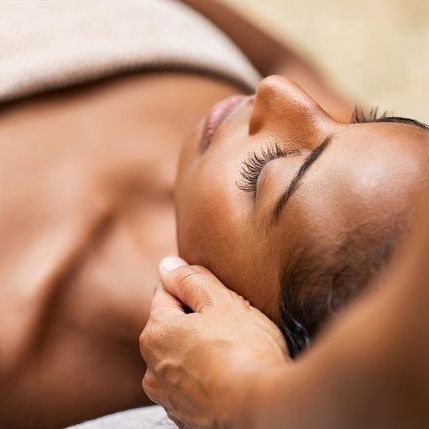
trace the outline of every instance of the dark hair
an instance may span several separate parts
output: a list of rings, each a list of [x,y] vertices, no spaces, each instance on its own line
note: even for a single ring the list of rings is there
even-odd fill
[[[360,226],[347,233],[332,246],[323,246],[319,245],[303,248],[295,253],[293,260],[288,263],[283,271],[282,287],[280,305],[280,317],[279,326],[286,340],[291,357],[294,358],[309,346],[311,342],[325,324],[342,308],[361,293],[382,270],[390,259],[397,242],[402,235],[399,223],[391,224],[385,228],[376,227],[370,223]]]
[[[342,308],[366,289],[381,272],[389,261],[398,241],[402,238],[407,229],[404,216],[398,216],[383,227],[369,223],[359,226],[346,234],[331,246],[315,244],[296,250],[292,260],[287,263],[283,270],[281,281],[280,318],[278,323],[286,340],[291,358],[296,357],[309,346],[311,342],[327,322]],[[388,115],[387,112],[380,113],[376,107],[366,111],[356,106],[352,116],[351,123],[397,123],[416,126],[429,132],[429,126],[419,121],[413,119]]]

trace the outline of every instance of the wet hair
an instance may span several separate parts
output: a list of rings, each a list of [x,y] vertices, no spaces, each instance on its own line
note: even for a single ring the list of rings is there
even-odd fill
[[[295,358],[308,347],[327,322],[336,316],[338,312],[359,295],[382,273],[383,269],[390,260],[394,250],[399,240],[404,234],[399,222],[391,223],[385,228],[379,228],[369,223],[358,227],[347,233],[332,246],[305,247],[295,253],[294,258],[284,267],[280,304],[280,315],[279,326],[286,340],[290,356]]]

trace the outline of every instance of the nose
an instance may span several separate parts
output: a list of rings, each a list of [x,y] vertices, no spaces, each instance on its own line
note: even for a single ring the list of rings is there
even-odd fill
[[[307,142],[311,145],[312,140],[319,142],[321,137],[328,132],[327,127],[332,124],[332,120],[314,100],[297,84],[283,77],[277,76],[270,76],[261,81],[256,90],[253,108],[249,123],[249,133],[251,136],[263,133],[269,134],[276,137],[289,138],[294,140],[299,138],[302,142]]]

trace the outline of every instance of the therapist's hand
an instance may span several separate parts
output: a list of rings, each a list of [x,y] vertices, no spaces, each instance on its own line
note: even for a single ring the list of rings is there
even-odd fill
[[[140,349],[147,366],[147,370],[143,382],[143,388],[150,398],[165,408],[169,416],[183,428],[233,427],[235,421],[253,389],[252,382],[266,372],[284,365],[288,360],[286,346],[282,335],[277,326],[240,296],[229,290],[210,272],[202,267],[186,265],[184,261],[177,258],[166,258],[160,264],[160,274],[162,282],[155,293],[149,320],[140,338]]]

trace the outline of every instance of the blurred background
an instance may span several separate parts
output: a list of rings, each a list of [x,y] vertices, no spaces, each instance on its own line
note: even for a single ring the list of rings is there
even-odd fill
[[[362,0],[356,1],[332,0],[222,0],[258,25],[305,54],[346,96],[359,103],[374,105],[397,115],[409,116],[429,123],[429,0]]]

